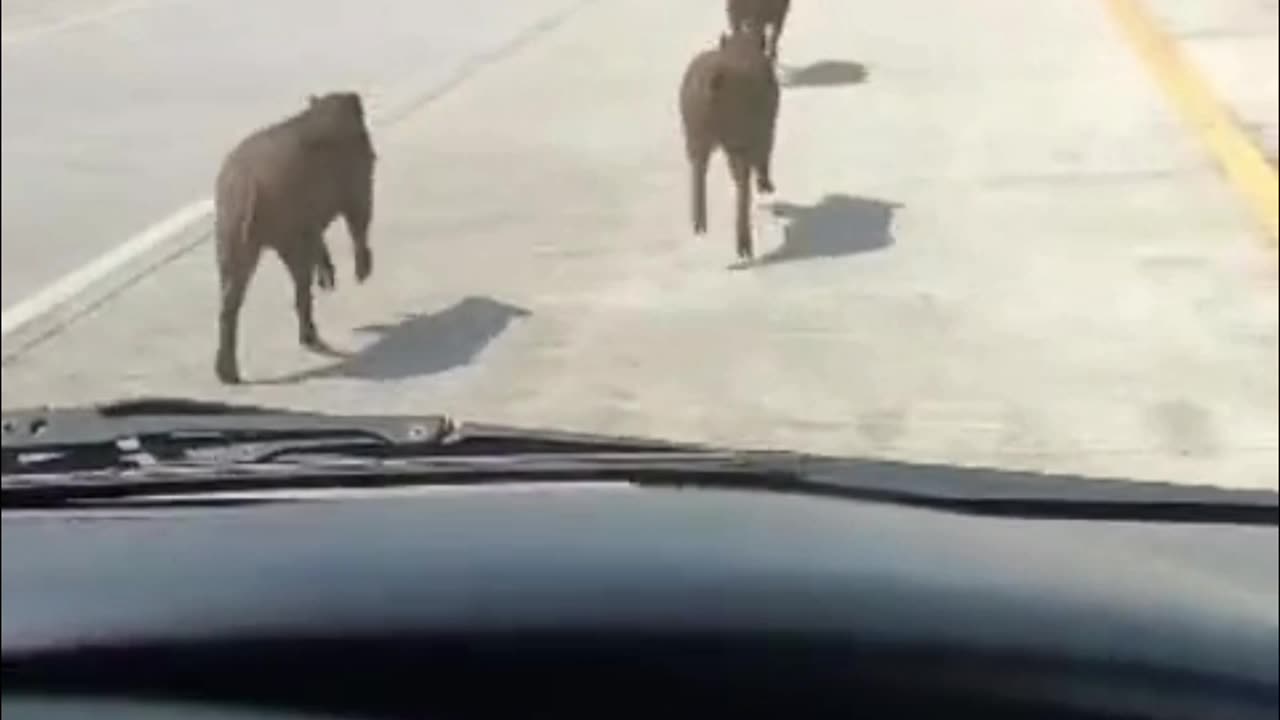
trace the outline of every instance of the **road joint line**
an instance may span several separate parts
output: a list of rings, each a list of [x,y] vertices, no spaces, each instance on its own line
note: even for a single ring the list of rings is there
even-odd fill
[[[162,0],[125,0],[99,10],[61,18],[25,27],[0,35],[0,47],[7,48],[24,44],[28,42],[74,30],[106,21],[113,18],[154,7],[159,4],[167,4]]]

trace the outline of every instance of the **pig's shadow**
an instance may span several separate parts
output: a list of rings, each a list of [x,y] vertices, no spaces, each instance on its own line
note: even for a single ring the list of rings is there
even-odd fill
[[[439,312],[407,315],[394,325],[373,325],[357,328],[357,332],[375,334],[377,339],[364,349],[319,368],[264,382],[268,384],[286,384],[315,379],[339,377],[380,381],[399,380],[438,373],[469,364],[515,320],[527,317],[531,314],[528,310],[489,298],[472,296],[466,298]]]
[[[781,85],[786,88],[830,87],[861,84],[867,81],[869,73],[866,66],[858,62],[825,60],[798,67],[780,67]]]
[[[835,194],[828,195],[815,205],[807,206],[783,202],[774,203],[768,207],[775,216],[786,221],[783,244],[746,266],[761,267],[806,259],[833,258],[886,249],[895,242],[892,232],[893,215],[902,205],[876,199]]]

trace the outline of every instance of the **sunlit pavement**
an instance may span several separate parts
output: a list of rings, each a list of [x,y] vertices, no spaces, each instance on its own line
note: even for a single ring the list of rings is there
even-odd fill
[[[713,42],[724,21],[719,0],[599,0],[584,2],[559,17],[378,132],[380,163],[375,277],[361,287],[351,278],[346,235],[335,225],[329,243],[341,265],[338,291],[319,300],[321,332],[345,357],[320,357],[296,347],[291,289],[275,261],[263,264],[246,307],[240,356],[248,385],[224,389],[212,377],[216,300],[212,248],[204,241],[63,327],[35,326],[5,339],[3,406],[89,402],[136,395],[188,395],[337,411],[450,413],[458,418],[879,457],[1254,487],[1277,487],[1277,306],[1275,251],[1194,133],[1174,112],[1100,1],[1070,0],[809,0],[797,3],[781,51],[787,73],[775,173],[780,192],[757,205],[758,263],[734,268],[730,188],[722,162],[713,167],[711,234],[697,239],[689,231],[686,178],[674,104],[676,83],[691,54]],[[191,167],[215,162],[223,147],[188,148],[171,139]],[[217,81],[221,93],[256,80],[244,75]],[[5,132],[9,133],[10,70],[5,66]],[[6,154],[4,190],[7,224],[12,171]],[[6,224],[5,284],[13,272]],[[97,206],[75,208],[91,227]],[[291,95],[256,106],[289,108]]]

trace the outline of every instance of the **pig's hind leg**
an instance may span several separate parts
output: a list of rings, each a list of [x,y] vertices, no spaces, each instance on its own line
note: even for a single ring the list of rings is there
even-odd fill
[[[278,252],[291,277],[294,289],[294,302],[298,325],[298,340],[302,346],[312,349],[323,349],[324,345],[320,338],[314,319],[312,286],[319,276],[323,280],[324,271],[320,268],[324,262],[322,254],[327,254],[323,249],[323,236],[317,233],[301,236],[293,242],[278,248]]]
[[[315,277],[317,287],[328,292],[336,288],[336,274],[334,265],[326,244],[321,236],[316,250]]]
[[[241,379],[237,360],[238,320],[250,281],[255,272],[261,250],[256,244],[236,245],[224,243],[219,246],[220,302],[218,322],[218,344],[215,363],[215,372],[220,381],[227,384],[239,383]]]

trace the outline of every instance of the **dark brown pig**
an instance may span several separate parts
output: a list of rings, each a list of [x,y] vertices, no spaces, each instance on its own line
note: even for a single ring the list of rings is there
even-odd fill
[[[221,296],[218,343],[215,365],[216,376],[224,383],[240,382],[237,355],[238,316],[263,248],[272,248],[285,264],[292,279],[300,343],[313,349],[323,346],[313,318],[312,283],[331,289],[334,284],[333,266],[322,235],[336,217],[343,217],[353,243],[356,280],[363,282],[372,272],[372,256],[367,235],[372,216],[373,171],[376,158],[365,120],[362,100],[357,93],[342,92],[310,97],[308,107],[294,116],[250,134],[228,154],[217,177],[215,196],[215,232]]]
[[[710,156],[717,147],[725,151],[736,190],[737,256],[745,260],[754,256],[750,216],[752,198],[751,177],[754,170],[759,192],[772,193],[771,162],[779,103],[779,85],[772,65],[764,53],[763,35],[758,27],[749,23],[729,35],[722,36],[718,48],[700,53],[692,60],[684,76],[680,92],[680,105],[688,160],[690,165],[692,219],[695,233],[701,234],[707,231],[706,178]]]
[[[737,31],[746,24],[751,23],[767,34],[766,54],[772,61],[777,59],[779,41],[784,29],[790,5],[790,0],[727,0],[727,12],[731,31]]]

